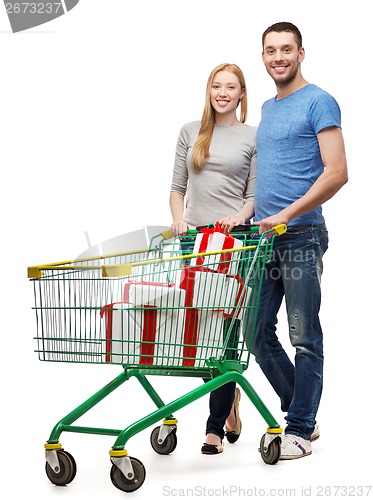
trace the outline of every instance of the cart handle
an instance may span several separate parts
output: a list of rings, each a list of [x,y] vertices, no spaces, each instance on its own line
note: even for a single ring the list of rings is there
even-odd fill
[[[252,250],[257,248],[257,245],[251,245],[237,248],[211,251],[199,253],[194,253],[183,256],[179,255],[165,258],[158,258],[121,264],[95,265],[89,266],[65,265],[68,264],[73,263],[73,261],[68,261],[38,266],[32,266],[28,267],[28,279],[40,279],[43,275],[43,270],[61,270],[65,271],[74,270],[72,271],[100,270],[103,278],[112,277],[120,277],[132,275],[132,268],[134,267],[156,263],[163,263],[190,258],[195,258],[219,254],[237,252],[241,252],[245,250]]]
[[[163,263],[168,261],[177,260],[185,258],[191,258],[229,252],[236,252],[256,248],[255,244],[248,246],[242,247],[235,249],[228,249],[217,251],[191,254],[183,257],[177,256],[165,258],[161,258],[116,265],[90,266],[77,266],[76,263],[97,259],[102,259],[109,256],[117,256],[125,254],[112,254],[104,256],[98,256],[94,258],[84,258],[73,261],[64,261],[38,266],[28,266],[28,279],[40,279],[43,275],[42,270],[95,270],[102,270],[102,277],[118,277],[132,274],[132,267],[152,263]],[[280,224],[262,233],[261,237],[269,233],[276,233],[276,235],[280,235],[286,232],[287,228],[286,224]],[[237,227],[243,228],[247,231],[254,233],[259,231],[259,226],[246,225]],[[166,240],[172,237],[172,229],[160,233]],[[198,234],[198,228],[194,230],[188,230],[188,234],[193,235]],[[140,250],[134,253],[144,252]],[[125,252],[126,255],[132,252]]]
[[[246,225],[239,225],[234,228],[230,233],[234,234],[237,233],[259,233],[260,225],[244,224]],[[274,232],[278,235],[284,234],[286,232],[287,228],[286,224],[279,224],[261,234],[266,234]],[[192,230],[188,230],[187,235],[194,235],[198,233],[201,229],[206,228],[212,228],[215,226],[212,224],[210,225],[202,226],[198,226],[197,228]]]
[[[280,235],[284,234],[287,230],[287,225],[283,223],[282,223],[275,226],[271,229],[261,234],[266,234],[270,232],[274,232],[277,234],[275,235]],[[259,226],[252,226],[255,227],[257,231],[259,230]]]
[[[239,233],[258,233],[261,226],[257,225],[246,224],[244,225],[239,225],[234,228],[231,232],[232,234]],[[273,227],[273,228],[262,233],[262,234],[266,234],[274,232],[278,235],[284,234],[286,232],[287,228],[286,224],[282,223]],[[187,235],[195,235],[199,233],[203,228],[212,228],[216,226],[213,224],[208,224],[210,225],[199,226],[195,229],[190,229],[187,231]],[[172,229],[169,229],[161,233],[162,237],[167,240],[173,237]]]

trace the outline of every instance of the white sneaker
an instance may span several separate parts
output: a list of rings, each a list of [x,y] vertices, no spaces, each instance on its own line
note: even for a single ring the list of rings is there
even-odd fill
[[[287,434],[282,437],[281,448],[281,453],[280,460],[288,460],[300,458],[312,454],[311,442],[299,437],[291,434]]]
[[[310,442],[312,442],[316,440],[320,437],[320,433],[318,425],[316,424],[310,438]]]

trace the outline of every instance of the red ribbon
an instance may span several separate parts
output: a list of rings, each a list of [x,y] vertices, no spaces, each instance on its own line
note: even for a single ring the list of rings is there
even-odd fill
[[[140,354],[140,364],[145,364],[149,365],[153,364],[155,347],[156,330],[157,314],[157,310],[155,306],[146,306],[145,304],[143,312],[144,316]],[[117,303],[106,305],[101,309],[100,313],[101,319],[105,313],[106,318],[106,350],[105,361],[111,363],[112,349],[113,310]],[[129,340],[123,339],[123,329],[122,331],[122,341],[129,343]],[[123,309],[118,309],[118,311],[123,311]],[[135,338],[135,343],[137,342]]]
[[[183,271],[183,276],[179,287],[185,290],[185,319],[184,323],[183,350],[183,359],[182,366],[194,366],[195,362],[195,358],[197,351],[196,342],[197,344],[198,330],[198,310],[193,307],[193,296],[195,280],[195,275],[196,269],[193,267],[186,267]]]
[[[203,253],[207,251],[208,244],[210,236],[215,233],[220,233],[226,236],[223,245],[222,250],[225,250],[234,248],[234,237],[228,234],[222,230],[219,222],[217,221],[214,228],[201,228],[202,237],[198,253]],[[220,254],[220,263],[218,266],[218,271],[222,273],[227,273],[229,269],[229,263],[232,258],[232,253],[230,252]],[[204,261],[204,256],[197,257],[196,264],[198,265],[202,265]]]
[[[153,363],[155,347],[156,329],[157,313],[157,309],[153,306],[145,305],[143,313],[144,313],[144,319],[142,336],[141,349],[140,364],[152,365]]]
[[[100,313],[101,319],[106,313],[106,354],[105,359],[106,363],[111,361],[111,357],[110,352],[111,354],[112,340],[112,312],[114,311],[110,310],[113,308],[114,304],[108,304],[110,305],[106,305],[101,309]]]
[[[220,231],[215,229],[216,228],[201,228],[200,232],[202,233],[202,237],[198,253],[201,253],[206,252],[210,235],[216,232],[223,232],[220,230]],[[198,265],[202,265],[204,260],[204,256],[203,258],[202,256],[197,258],[196,263]],[[219,224],[219,229],[220,229],[220,225]]]

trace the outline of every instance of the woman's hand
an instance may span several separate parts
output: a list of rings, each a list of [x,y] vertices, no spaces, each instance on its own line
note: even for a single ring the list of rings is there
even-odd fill
[[[220,223],[220,224],[223,231],[230,232],[233,228],[237,226],[245,223],[245,220],[241,215],[237,214],[233,214],[231,215],[226,216],[218,222]]]

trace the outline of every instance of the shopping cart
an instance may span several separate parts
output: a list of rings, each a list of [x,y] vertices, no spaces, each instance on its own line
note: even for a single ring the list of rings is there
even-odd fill
[[[271,258],[274,238],[287,230],[285,225],[277,226],[259,236],[257,227],[240,227],[232,234],[224,234],[217,225],[190,231],[186,237],[173,238],[170,230],[152,238],[148,248],[142,250],[28,267],[28,276],[34,287],[35,309],[37,324],[37,351],[40,360],[52,362],[114,364],[123,366],[119,375],[63,418],[55,425],[45,446],[47,476],[54,485],[66,485],[74,479],[77,466],[72,455],[63,448],[59,440],[61,432],[69,432],[116,436],[116,440],[110,451],[111,480],[115,487],[125,492],[132,492],[140,488],[145,479],[145,468],[141,461],[128,455],[125,445],[131,437],[157,423],[150,436],[151,447],[159,454],[171,454],[177,446],[177,422],[175,412],[228,382],[238,383],[269,426],[260,441],[261,458],[268,464],[276,464],[280,456],[281,428],[243,374],[248,366],[252,336],[256,320],[260,292],[266,264]],[[111,429],[73,425],[80,417],[131,378],[135,377],[158,409],[122,429]],[[203,379],[200,386],[167,403],[162,400],[147,377],[152,376],[198,377]]]

